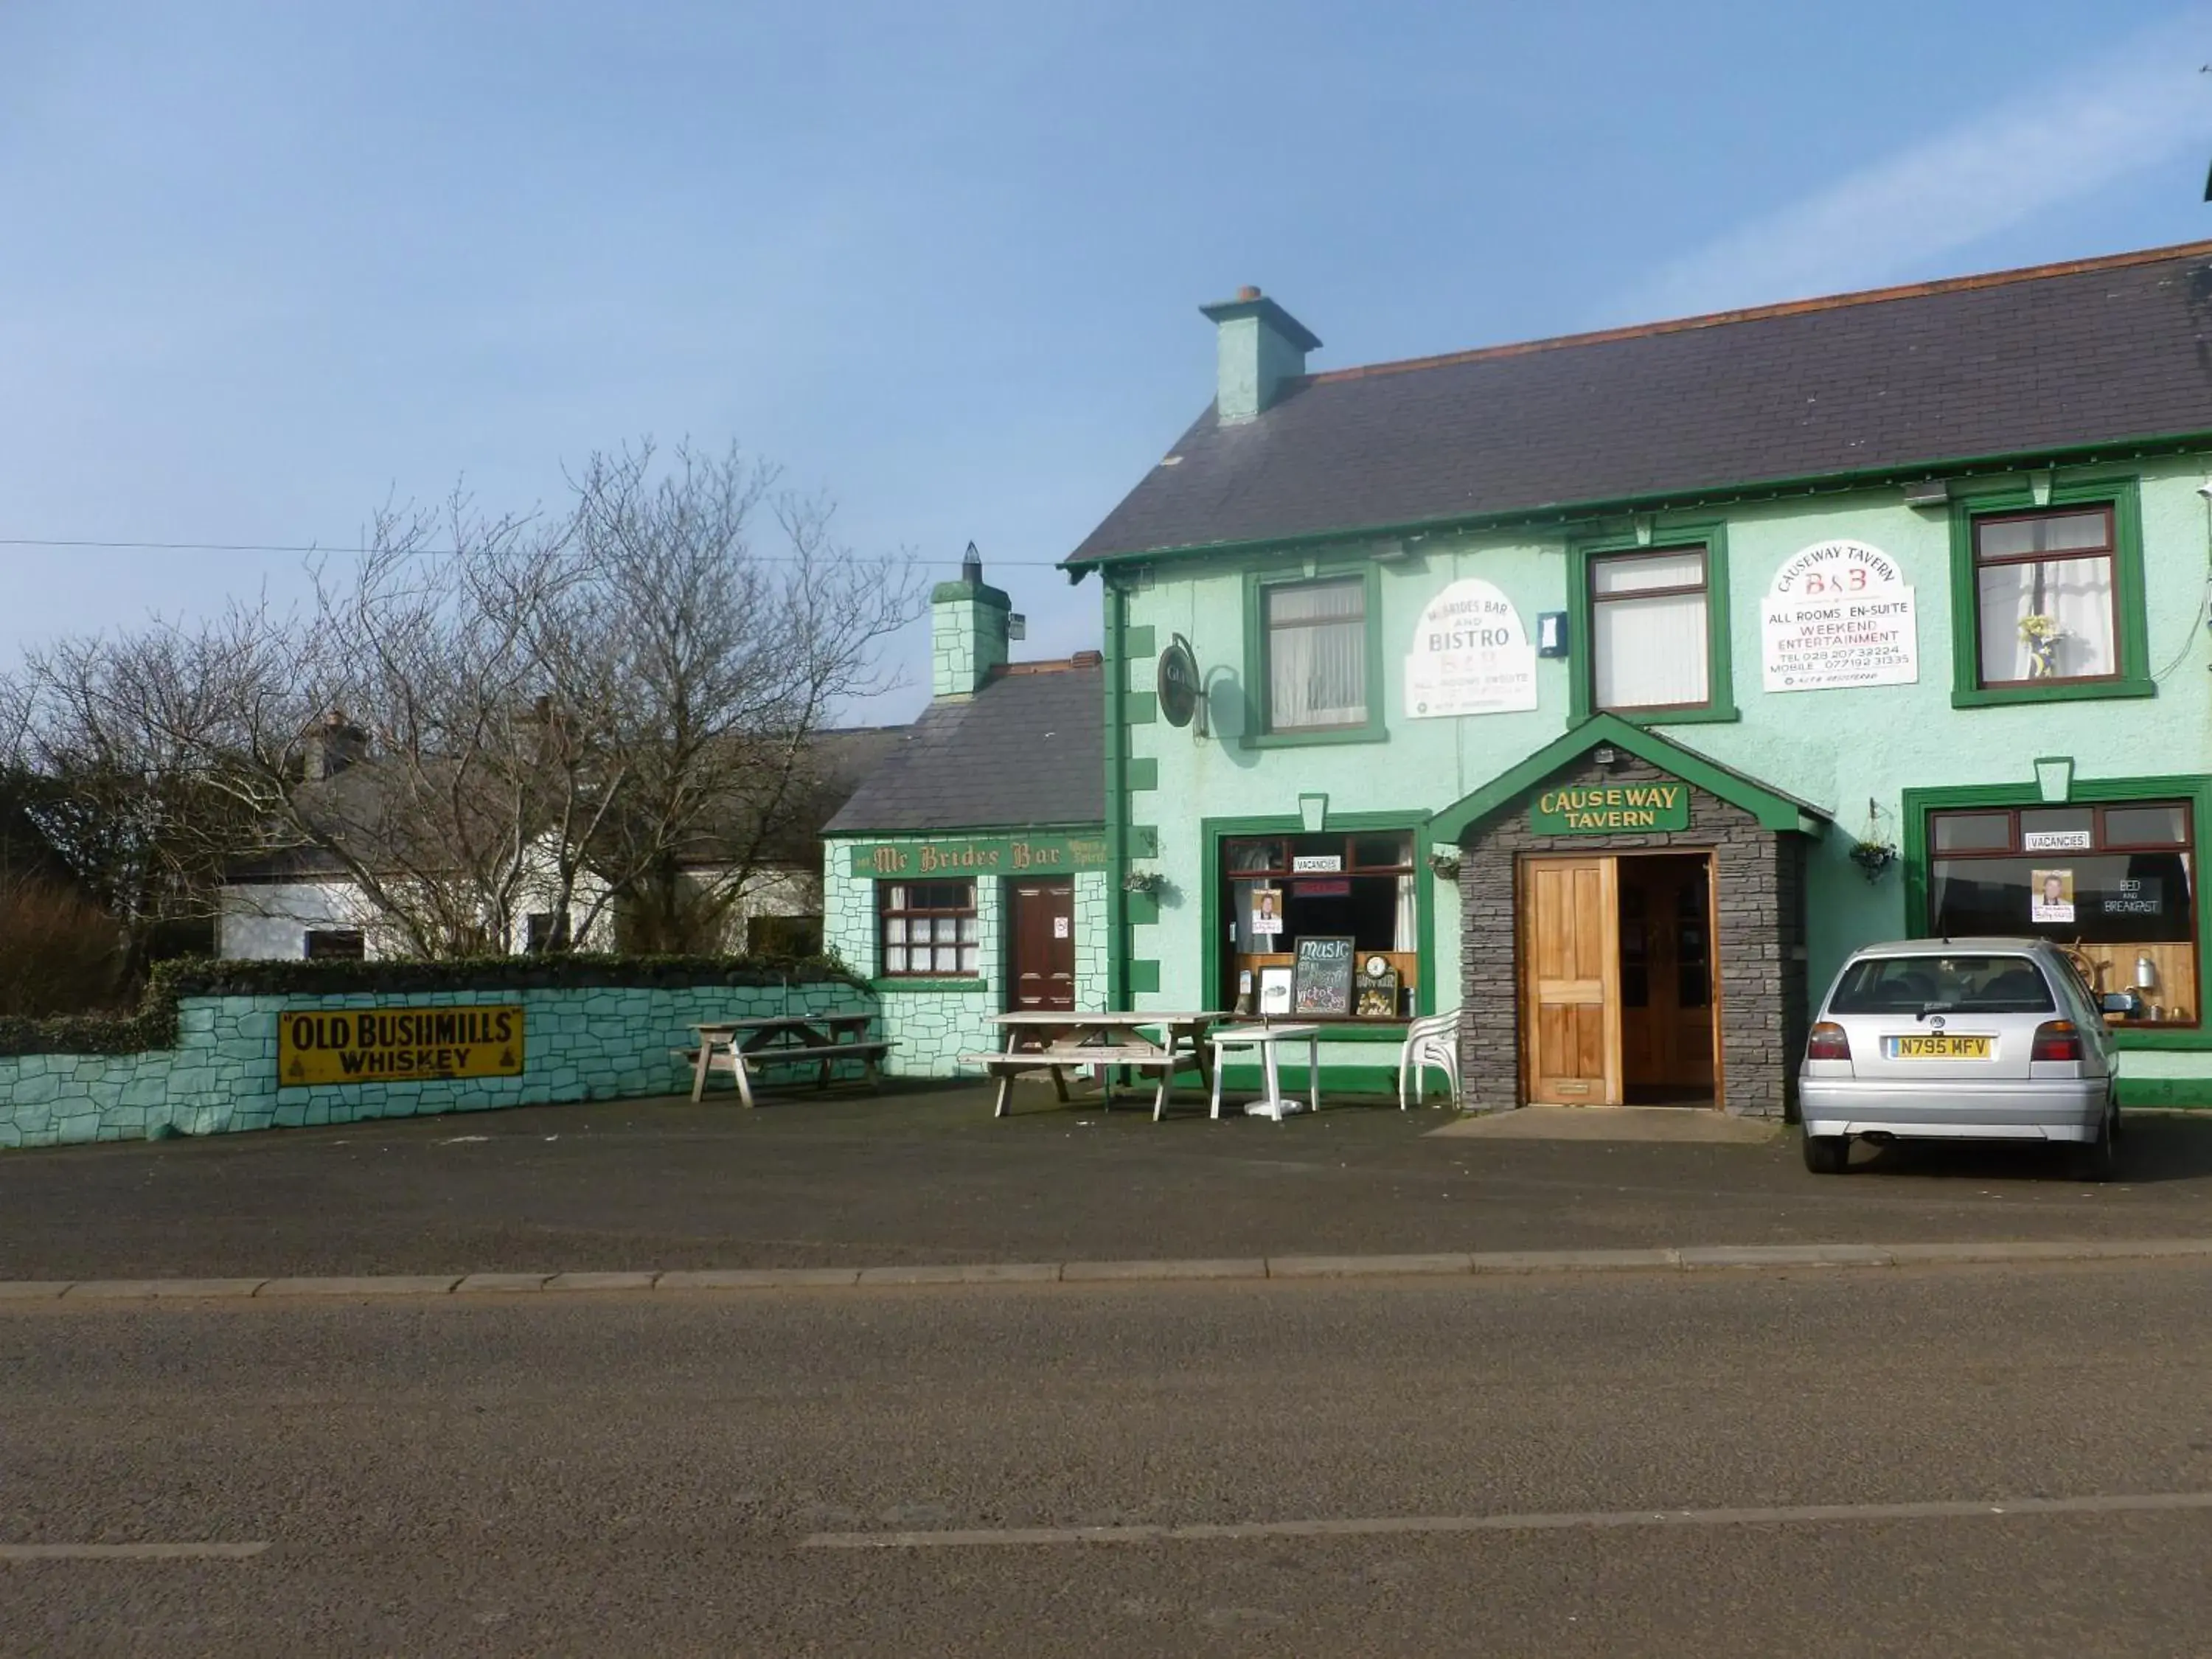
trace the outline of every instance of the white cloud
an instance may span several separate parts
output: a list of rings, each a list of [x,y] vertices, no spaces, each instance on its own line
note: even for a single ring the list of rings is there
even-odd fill
[[[1932,259],[2002,231],[2099,187],[2212,143],[2212,79],[2200,71],[2212,43],[2212,12],[2197,7],[2140,33],[2071,73],[2033,87],[1927,142],[1871,165],[1795,205],[1744,226],[1659,269],[1651,280],[1608,310],[1620,320],[1642,320],[1832,293],[1919,276]]]

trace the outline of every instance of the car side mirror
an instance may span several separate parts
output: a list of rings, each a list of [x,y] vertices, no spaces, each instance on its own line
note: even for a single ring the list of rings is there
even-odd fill
[[[2105,993],[2100,1000],[2101,1010],[2104,1013],[2133,1017],[2139,1015],[2142,1006],[2140,998],[2133,992]]]

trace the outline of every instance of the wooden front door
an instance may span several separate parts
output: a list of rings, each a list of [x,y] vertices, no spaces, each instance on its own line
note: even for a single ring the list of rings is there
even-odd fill
[[[1531,858],[1519,867],[1524,1057],[1528,1099],[1533,1103],[1621,1104],[1617,867],[1613,858]]]
[[[1072,1011],[1075,1006],[1074,896],[1072,881],[1010,882],[1012,916],[1012,1006],[1018,1010]]]

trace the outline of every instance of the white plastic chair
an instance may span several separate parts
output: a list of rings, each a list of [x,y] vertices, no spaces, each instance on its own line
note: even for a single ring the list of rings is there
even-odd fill
[[[1443,1070],[1449,1081],[1452,1107],[1459,1109],[1463,1097],[1458,1056],[1459,1011],[1454,1010],[1411,1021],[1400,1055],[1398,1092],[1401,1112],[1409,1107],[1409,1079],[1413,1098],[1421,1095],[1426,1069],[1432,1066]]]

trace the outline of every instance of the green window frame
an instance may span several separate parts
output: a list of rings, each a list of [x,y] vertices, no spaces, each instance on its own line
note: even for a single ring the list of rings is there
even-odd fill
[[[1978,493],[1954,501],[1951,509],[1951,605],[1954,681],[1952,704],[1960,708],[2034,702],[2154,696],[2157,688],[2149,676],[2139,485],[2130,477],[2054,484],[2040,502],[2027,486]],[[1976,526],[1987,520],[2084,508],[2105,508],[2111,511],[2118,673],[2105,678],[2020,681],[1984,685],[1981,672]]]
[[[1718,521],[1667,525],[1653,529],[1648,537],[1630,534],[1575,540],[1568,547],[1568,597],[1573,655],[1570,662],[1570,725],[1577,725],[1601,712],[1643,727],[1739,720],[1733,687],[1729,562],[1726,526]],[[1705,562],[1705,586],[1707,611],[1707,696],[1699,704],[1662,708],[1604,709],[1595,701],[1594,566],[1600,560],[1614,555],[1646,556],[1702,550]]]
[[[1249,722],[1242,743],[1248,749],[1387,741],[1379,571],[1370,560],[1353,564],[1334,564],[1326,562],[1275,571],[1248,573],[1245,587],[1244,676]],[[1365,720],[1355,724],[1276,730],[1272,706],[1267,596],[1279,590],[1356,581],[1363,584]]]
[[[1313,832],[1349,837],[1363,833],[1408,833],[1413,837],[1417,953],[1421,969],[1414,996],[1415,1018],[1435,1013],[1437,963],[1435,880],[1430,872],[1431,815],[1419,811],[1342,813],[1331,811],[1319,832],[1309,831],[1300,816],[1263,816],[1203,818],[1199,824],[1202,858],[1202,982],[1211,998],[1224,983],[1224,957],[1229,917],[1222,901],[1225,884],[1224,848],[1232,840],[1299,837]],[[1328,1024],[1323,1031],[1323,1042],[1401,1042],[1407,1022],[1371,1018]]]
[[[2212,820],[2212,775],[2181,775],[2114,779],[2073,779],[2063,799],[2048,799],[2034,782],[1905,789],[1901,802],[1904,836],[1903,938],[1929,938],[1932,848],[1928,828],[1931,813],[1977,809],[2101,806],[2175,799],[2187,804],[2198,836]],[[2113,1027],[2113,1038],[2119,1049],[2212,1051],[2212,1020],[2204,1019],[2206,983],[2212,981],[2212,902],[2199,902],[2197,915],[2197,975],[2194,1005],[2200,1019],[2194,1026],[2174,1028],[2130,1024]]]

